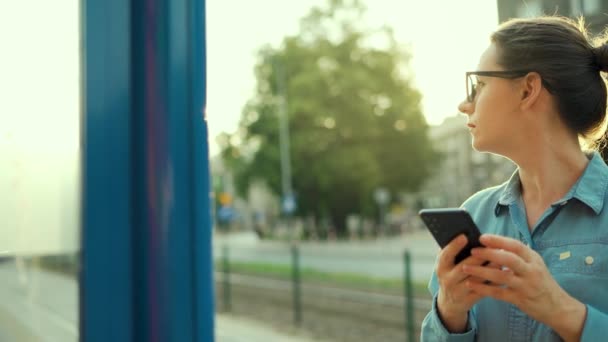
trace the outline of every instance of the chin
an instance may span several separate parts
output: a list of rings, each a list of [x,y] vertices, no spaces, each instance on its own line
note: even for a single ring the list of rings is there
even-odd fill
[[[478,152],[489,153],[497,154],[503,156],[501,152],[503,149],[501,145],[499,144],[491,144],[486,141],[481,140],[474,137],[472,141],[472,148],[476,151]]]
[[[485,150],[483,147],[483,145],[480,140],[474,137],[472,139],[472,148],[477,151],[480,152],[485,152]]]
[[[473,138],[472,143],[472,147],[475,151],[480,152],[490,152],[494,153],[494,149],[485,142],[484,141],[479,139]]]

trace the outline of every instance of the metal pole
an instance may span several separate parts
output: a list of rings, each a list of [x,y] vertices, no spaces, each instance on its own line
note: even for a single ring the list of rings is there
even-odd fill
[[[291,249],[292,253],[292,267],[293,289],[293,298],[294,318],[294,322],[297,326],[301,325],[302,319],[300,281],[299,258],[299,254],[297,245],[293,244]]]
[[[230,276],[229,248],[225,245],[222,249],[223,271],[223,295],[224,305],[225,311],[232,311],[231,299]]]
[[[379,218],[379,227],[378,232],[379,230],[379,236],[387,236],[384,221],[385,212],[384,208],[384,204],[380,204],[379,207],[379,213],[380,211]]]
[[[290,139],[289,122],[287,110],[287,94],[285,80],[285,68],[283,64],[277,61],[276,56],[274,60],[276,82],[277,80],[277,90],[279,102],[278,112],[279,126],[279,138],[281,170],[282,197],[283,201],[293,196],[291,163],[290,156]],[[285,222],[289,231],[289,235],[293,240],[293,233],[289,227],[290,223],[291,213],[287,211]]]
[[[406,333],[407,341],[411,342],[415,342],[414,303],[414,298],[411,273],[411,260],[409,251],[404,251],[404,283],[405,301],[404,305],[405,309],[405,313]]]
[[[291,170],[290,153],[290,135],[288,122],[287,105],[287,94],[285,82],[285,70],[283,65],[279,62],[275,62],[277,83],[277,87],[279,98],[279,109],[278,113],[279,121],[279,135],[281,166],[282,187],[283,197],[288,196],[292,194]]]

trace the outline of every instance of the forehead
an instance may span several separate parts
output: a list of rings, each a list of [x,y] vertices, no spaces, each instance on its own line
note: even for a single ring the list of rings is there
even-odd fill
[[[479,60],[478,66],[478,70],[485,71],[502,70],[502,67],[499,66],[497,62],[498,58],[498,50],[495,44],[491,43],[482,54]]]

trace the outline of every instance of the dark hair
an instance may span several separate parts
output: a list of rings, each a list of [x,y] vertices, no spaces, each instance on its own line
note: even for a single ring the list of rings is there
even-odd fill
[[[492,34],[491,41],[496,44],[499,52],[498,63],[507,70],[523,69],[537,71],[541,76],[545,87],[553,95],[562,120],[579,136],[586,139],[587,144],[597,148],[604,134],[607,98],[606,84],[599,71],[608,71],[608,46],[599,42],[600,37],[594,42],[590,40],[582,18],[577,22],[568,18],[556,16],[542,17],[510,20],[500,25],[497,31]]]

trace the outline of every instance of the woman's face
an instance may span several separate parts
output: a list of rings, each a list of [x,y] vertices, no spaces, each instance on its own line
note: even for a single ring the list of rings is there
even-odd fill
[[[520,99],[518,93],[516,80],[495,77],[481,76],[470,76],[477,78],[477,89],[475,98],[470,102],[466,99],[457,108],[468,116],[468,124],[472,137],[472,145],[477,151],[491,152],[503,155],[507,154],[513,144],[513,133],[517,131],[517,114]],[[495,45],[491,44],[481,56],[477,71],[502,71],[505,69],[497,64],[498,52]]]

